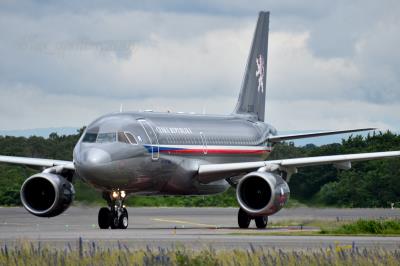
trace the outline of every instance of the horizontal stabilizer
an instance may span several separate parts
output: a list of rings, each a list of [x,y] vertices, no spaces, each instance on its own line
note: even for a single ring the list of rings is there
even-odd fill
[[[331,135],[348,133],[366,131],[376,130],[376,128],[363,128],[359,129],[342,130],[332,131],[325,131],[308,133],[300,134],[280,135],[274,136],[270,136],[268,137],[268,141],[273,142],[279,142],[289,140],[317,137]]]

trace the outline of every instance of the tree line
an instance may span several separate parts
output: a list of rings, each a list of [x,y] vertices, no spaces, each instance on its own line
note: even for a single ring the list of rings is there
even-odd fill
[[[289,185],[291,189],[291,198],[298,202],[315,206],[366,207],[389,207],[393,202],[396,206],[400,206],[400,159],[379,160],[353,163],[351,170],[339,170],[331,166],[317,166],[300,168],[298,173],[292,176]],[[365,137],[359,136],[352,136],[339,143],[317,146],[311,144],[299,147],[290,142],[276,145],[269,159],[291,158],[355,153],[400,150],[400,136],[389,132],[378,132]],[[58,159],[63,160],[72,160],[72,151],[84,129],[80,129],[75,135],[60,135],[53,133],[47,138],[33,136],[28,138],[22,137],[0,136],[0,154],[3,155]],[[230,189],[222,194],[210,196],[191,196],[187,197],[179,196],[153,196],[149,197],[139,196],[131,197],[126,204],[130,206],[237,206],[234,189]],[[38,171],[22,166],[0,164],[0,205],[20,205],[19,190],[24,180]],[[100,192],[96,191],[77,179],[74,184],[76,189],[76,202],[104,204]]]

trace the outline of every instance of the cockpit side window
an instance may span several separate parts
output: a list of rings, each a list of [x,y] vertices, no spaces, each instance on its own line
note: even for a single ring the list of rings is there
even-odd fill
[[[100,143],[107,143],[116,142],[116,133],[114,132],[110,133],[99,133],[97,137],[97,141],[95,142]]]
[[[137,141],[135,137],[129,132],[118,132],[118,142],[122,142],[123,143],[136,145],[137,143]]]
[[[131,144],[137,144],[137,142],[135,138],[131,133],[127,132],[125,132],[125,136],[127,137]]]
[[[130,144],[130,143],[124,132],[118,132],[118,142],[127,143],[125,144]]]
[[[82,142],[92,143],[96,142],[96,141],[98,134],[96,133],[87,132],[82,140]]]

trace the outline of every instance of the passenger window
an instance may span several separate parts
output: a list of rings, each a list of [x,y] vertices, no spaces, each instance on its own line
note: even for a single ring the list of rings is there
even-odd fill
[[[127,132],[125,132],[125,135],[128,139],[131,144],[137,144],[137,142],[135,138],[131,133]]]

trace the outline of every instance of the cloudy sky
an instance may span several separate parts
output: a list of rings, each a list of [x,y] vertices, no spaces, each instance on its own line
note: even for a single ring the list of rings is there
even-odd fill
[[[259,10],[270,10],[270,38],[268,63],[266,120],[280,130],[337,129],[370,126],[399,131],[400,124],[400,2],[396,0],[314,1],[297,0],[271,1],[262,0],[244,1],[232,0],[210,1],[159,0],[113,1],[47,1],[1,0],[0,5],[0,130],[55,127],[79,127],[106,113],[118,111],[122,103],[124,110],[151,110],[227,114],[232,111],[237,98],[254,28]]]

